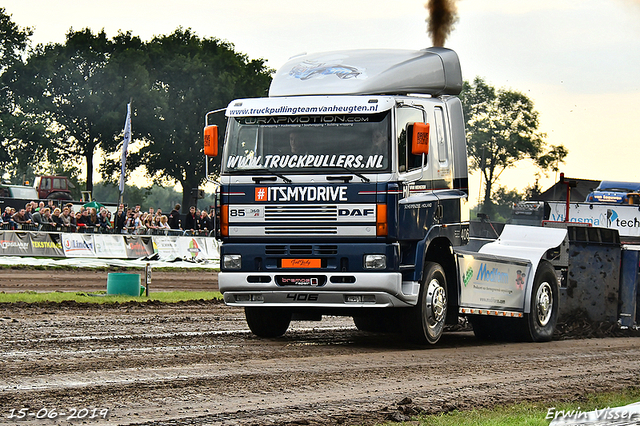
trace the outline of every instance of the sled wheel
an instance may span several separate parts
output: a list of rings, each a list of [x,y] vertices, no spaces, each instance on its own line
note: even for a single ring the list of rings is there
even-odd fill
[[[526,332],[523,337],[527,340],[536,342],[551,341],[557,321],[559,300],[558,283],[554,268],[548,261],[542,261],[537,268],[531,295],[530,313],[525,315]]]

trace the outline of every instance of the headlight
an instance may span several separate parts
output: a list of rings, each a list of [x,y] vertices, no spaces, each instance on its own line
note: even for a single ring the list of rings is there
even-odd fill
[[[226,269],[241,269],[241,255],[235,254],[232,254],[228,255],[224,255],[223,258],[223,268]]]
[[[364,261],[364,265],[365,269],[386,269],[386,255],[380,254],[370,254],[365,256]]]

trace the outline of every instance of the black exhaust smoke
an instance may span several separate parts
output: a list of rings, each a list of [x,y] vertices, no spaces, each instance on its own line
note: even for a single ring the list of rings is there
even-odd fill
[[[428,26],[427,31],[431,36],[433,46],[438,47],[444,47],[446,39],[453,29],[458,19],[457,14],[457,8],[454,0],[430,0],[425,4],[425,8],[429,11],[429,16],[427,19]]]

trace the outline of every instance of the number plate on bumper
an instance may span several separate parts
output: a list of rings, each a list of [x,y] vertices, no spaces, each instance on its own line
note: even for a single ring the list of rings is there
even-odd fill
[[[310,286],[314,287],[323,286],[326,282],[326,276],[318,275],[313,276],[313,275],[308,276],[288,275],[282,276],[278,275],[275,277],[277,285],[282,286]]]

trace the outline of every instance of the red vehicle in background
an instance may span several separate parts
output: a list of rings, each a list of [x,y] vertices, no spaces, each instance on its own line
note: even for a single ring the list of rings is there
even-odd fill
[[[39,176],[35,178],[34,187],[38,193],[38,199],[44,199],[69,200],[73,199],[71,191],[75,186],[64,176]]]

